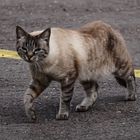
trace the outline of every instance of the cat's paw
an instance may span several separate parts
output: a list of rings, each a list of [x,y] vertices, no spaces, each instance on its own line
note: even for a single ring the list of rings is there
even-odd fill
[[[69,116],[69,113],[67,112],[63,113],[58,113],[56,116],[56,120],[68,120]]]
[[[79,112],[84,112],[88,110],[89,108],[89,106],[87,106],[79,104],[79,105],[76,106],[76,111]]]
[[[27,108],[26,106],[25,110],[26,114],[29,119],[29,120],[34,121],[36,121],[37,117],[36,116],[35,110],[32,108]]]
[[[126,101],[136,101],[137,97],[137,95],[135,94],[133,94],[131,95],[127,97],[126,96]]]

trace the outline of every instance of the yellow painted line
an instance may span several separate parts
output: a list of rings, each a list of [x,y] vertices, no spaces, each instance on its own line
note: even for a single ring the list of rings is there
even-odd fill
[[[140,70],[136,69],[134,70],[135,76],[135,77],[140,78]]]
[[[0,50],[0,58],[4,58],[17,59],[21,59],[19,56],[16,51],[7,50],[1,49]],[[135,72],[135,76],[138,78],[140,78],[140,70],[136,69],[133,71]]]
[[[17,53],[16,51],[7,50],[1,49],[0,50],[0,59],[1,57],[4,58],[17,59],[21,59]]]

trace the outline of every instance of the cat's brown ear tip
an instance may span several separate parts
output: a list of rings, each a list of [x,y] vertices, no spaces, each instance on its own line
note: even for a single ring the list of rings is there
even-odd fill
[[[51,32],[51,28],[48,28],[44,30],[39,36],[41,38],[46,40],[47,38],[47,41],[50,37]]]
[[[17,25],[16,28],[16,33],[17,39],[19,39],[23,36],[26,36],[28,34],[26,32],[21,26]]]
[[[16,28],[19,28],[21,26],[17,25],[16,24]]]
[[[21,26],[17,25],[16,26],[16,30],[22,29],[23,30]]]
[[[48,31],[51,32],[51,28],[50,27],[46,29],[50,30]]]
[[[50,35],[51,31],[51,28],[49,26],[48,28],[43,31],[45,32],[49,32]]]
[[[51,32],[51,28],[50,27],[45,30],[49,30],[48,31],[50,37]]]

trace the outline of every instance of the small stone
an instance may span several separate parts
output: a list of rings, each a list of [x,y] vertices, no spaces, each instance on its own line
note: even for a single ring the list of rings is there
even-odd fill
[[[118,111],[116,112],[120,114],[121,112],[122,111]]]
[[[65,12],[68,11],[64,8],[61,9]]]
[[[3,123],[4,125],[8,125],[8,123],[6,122]]]
[[[48,99],[48,96],[43,96],[44,99]]]

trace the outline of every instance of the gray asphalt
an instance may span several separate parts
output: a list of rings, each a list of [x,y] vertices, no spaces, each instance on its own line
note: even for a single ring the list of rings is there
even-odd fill
[[[124,98],[127,91],[118,85],[114,79],[110,78],[99,82],[100,88],[97,102],[89,112],[79,113],[75,112],[75,107],[82,99],[84,95],[84,91],[77,81],[75,87],[75,93],[71,105],[71,113],[68,121],[55,121],[55,114],[58,112],[60,85],[54,81],[46,91],[35,101],[35,107],[37,112],[38,120],[36,123],[31,123],[27,118],[24,111],[23,100],[23,94],[27,87],[30,80],[30,76],[27,64],[20,60],[16,60],[0,58],[0,140],[140,140],[140,79],[137,77],[137,87],[138,99],[134,102],[125,102]],[[62,27],[73,28],[77,27],[93,20],[103,20],[119,30],[123,35],[127,43],[130,52],[134,61],[134,67],[140,69],[140,0],[105,0],[64,0],[25,0],[0,0],[0,49],[6,49],[15,50],[15,26],[19,25],[23,27],[28,31],[38,30],[56,26]]]

